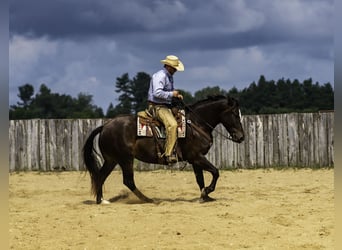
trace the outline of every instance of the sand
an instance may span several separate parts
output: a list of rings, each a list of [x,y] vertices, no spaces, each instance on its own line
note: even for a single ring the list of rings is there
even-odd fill
[[[30,172],[10,173],[9,178],[9,233],[10,249],[171,249],[327,249],[334,249],[334,169],[309,170],[311,169],[289,170],[258,170],[222,171],[215,191],[211,196],[217,201],[205,203],[199,203],[199,191],[192,171],[164,170],[135,173],[136,184],[143,193],[156,201],[152,204],[140,202],[122,183],[121,171],[113,171],[105,183],[104,195],[106,199],[112,199],[112,203],[98,206],[90,192],[90,182],[89,175],[82,172],[62,172],[54,173]],[[210,176],[206,174],[206,184],[210,180]]]

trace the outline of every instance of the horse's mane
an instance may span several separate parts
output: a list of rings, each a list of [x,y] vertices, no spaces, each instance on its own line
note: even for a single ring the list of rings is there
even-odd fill
[[[226,99],[227,97],[223,95],[210,95],[212,96],[207,96],[207,98],[200,100],[194,103],[189,105],[192,108],[194,108],[207,103],[214,101],[220,100],[222,99]]]

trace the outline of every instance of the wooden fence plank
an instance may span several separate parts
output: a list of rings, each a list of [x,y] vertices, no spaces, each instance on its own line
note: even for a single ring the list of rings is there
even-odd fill
[[[279,166],[287,166],[288,164],[288,144],[287,125],[288,127],[287,118],[288,114],[283,114],[285,115],[278,115],[278,135],[279,155]]]
[[[26,170],[28,170],[27,157],[27,141],[26,134],[27,136],[26,129],[26,122],[24,121],[19,121],[16,139],[16,143],[19,151],[18,158],[19,156],[18,163],[17,165],[16,163],[16,169],[18,169],[22,168]]]
[[[319,147],[320,139],[319,132],[320,116],[318,113],[314,113],[316,114],[313,114],[313,137],[314,135],[313,142],[313,147],[314,145],[313,151],[314,153],[313,158],[313,162],[310,164],[316,164],[316,166],[318,166],[320,165],[319,156],[319,152],[320,148]]]
[[[39,153],[39,169],[43,171],[47,171],[46,170],[47,155],[46,157],[47,148],[46,150],[47,143],[45,142],[46,138],[46,130],[47,126],[45,126],[45,124],[46,120],[37,120],[38,134]]]
[[[305,117],[305,120],[303,120],[304,124],[302,125],[304,128],[303,138],[304,144],[303,153],[306,157],[306,160],[304,166],[312,166],[315,162],[315,143],[314,124],[314,116],[311,112],[311,114],[307,114],[303,117]]]
[[[299,152],[303,152],[298,154],[298,160],[302,167],[303,166],[307,166],[308,157],[307,156],[306,150],[308,147],[307,140],[304,136],[305,130],[305,122],[304,122],[306,113],[303,115],[298,115],[298,127],[297,125],[298,131],[298,146]]]
[[[245,116],[242,116],[242,127],[245,133],[245,142],[237,145],[235,143],[235,145],[237,148],[237,161],[234,166],[236,168],[241,168],[245,166],[247,166],[246,159],[246,141],[248,141],[248,135],[246,131],[247,125],[248,127],[248,122]]]
[[[287,118],[288,125],[287,129],[288,141],[288,166],[292,166],[296,167],[299,162],[299,157],[298,159],[299,153],[299,149],[298,130],[298,114],[289,114]]]
[[[15,171],[16,158],[17,152],[17,148],[15,139],[16,137],[16,121],[11,120],[9,123],[9,170],[10,172]]]
[[[318,149],[319,165],[320,166],[324,166],[328,165],[328,161],[327,152],[328,154],[327,135],[326,133],[327,129],[327,122],[326,117],[323,113],[319,113],[318,135],[319,141],[318,145],[319,145]]]
[[[272,118],[272,128],[270,128],[274,131],[272,131],[273,137],[273,153],[272,151],[273,157],[273,164],[274,166],[278,166],[280,165],[279,146],[279,142],[280,138],[279,133],[279,125],[278,120],[279,115],[273,115]]]
[[[269,167],[273,165],[274,164],[273,159],[274,155],[273,154],[273,130],[273,121],[271,116],[269,115],[265,115],[264,117],[264,121],[263,132],[265,136],[264,137],[264,143],[265,157],[265,161],[264,165],[265,167]]]
[[[255,140],[256,148],[256,166],[263,166],[265,165],[265,161],[264,157],[265,153],[264,144],[265,143],[264,139],[263,126],[263,122],[264,116],[255,116],[256,136],[256,142]]]
[[[333,166],[334,164],[334,114],[332,113],[333,114],[329,114],[329,116],[327,120],[328,122],[327,127],[327,131],[328,143],[327,141],[328,147],[328,166]]]
[[[243,116],[242,124],[245,132],[245,141],[240,144],[227,140],[228,133],[222,125],[218,125],[213,133],[214,143],[206,157],[218,168],[242,168],[288,166],[309,167],[334,165],[334,112],[308,113],[300,114],[296,113],[252,116],[252,115]],[[82,146],[92,130],[106,122],[106,119],[82,119],[48,120],[35,119],[33,120],[12,120],[9,124],[9,171],[30,170],[50,171],[57,170],[85,170],[82,160]],[[162,166],[155,166],[150,164],[150,168],[159,168]],[[99,141],[97,136],[95,142]],[[96,144],[95,149],[99,150]],[[147,167],[140,164],[145,169]]]
[[[84,132],[80,130],[82,127],[83,126],[79,126],[79,120],[73,120],[71,121],[70,132],[71,139],[70,152],[71,152],[70,157],[70,166],[72,170],[80,170],[79,167],[79,162],[81,159],[80,155],[82,149],[80,149],[79,142],[79,134],[81,134]]]
[[[248,138],[247,143],[244,144],[247,146],[247,156],[246,154],[247,159],[247,163],[250,167],[254,167],[256,164],[256,136],[255,121],[254,116],[248,116],[247,118],[246,116],[247,124],[247,129],[246,133],[248,134]]]

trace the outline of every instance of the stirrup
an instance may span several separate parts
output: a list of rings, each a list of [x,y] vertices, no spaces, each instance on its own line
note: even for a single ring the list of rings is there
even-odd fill
[[[174,155],[169,155],[171,156],[166,156],[166,159],[167,163],[172,164],[177,162],[178,160],[176,156]]]

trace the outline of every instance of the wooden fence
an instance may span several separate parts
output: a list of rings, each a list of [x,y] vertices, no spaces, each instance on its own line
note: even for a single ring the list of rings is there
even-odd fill
[[[237,144],[225,139],[222,135],[228,135],[222,125],[218,125],[213,133],[214,143],[206,157],[218,168],[244,168],[267,167],[330,167],[334,165],[334,112],[325,112],[323,113],[299,113],[243,116],[243,127],[245,131],[245,142]],[[84,141],[94,128],[104,123],[105,119],[74,119],[52,120],[35,119],[31,120],[11,120],[9,128],[9,171],[32,170],[46,171],[63,170],[84,170],[82,159],[82,149]],[[154,165],[147,165],[149,169],[157,167]]]

